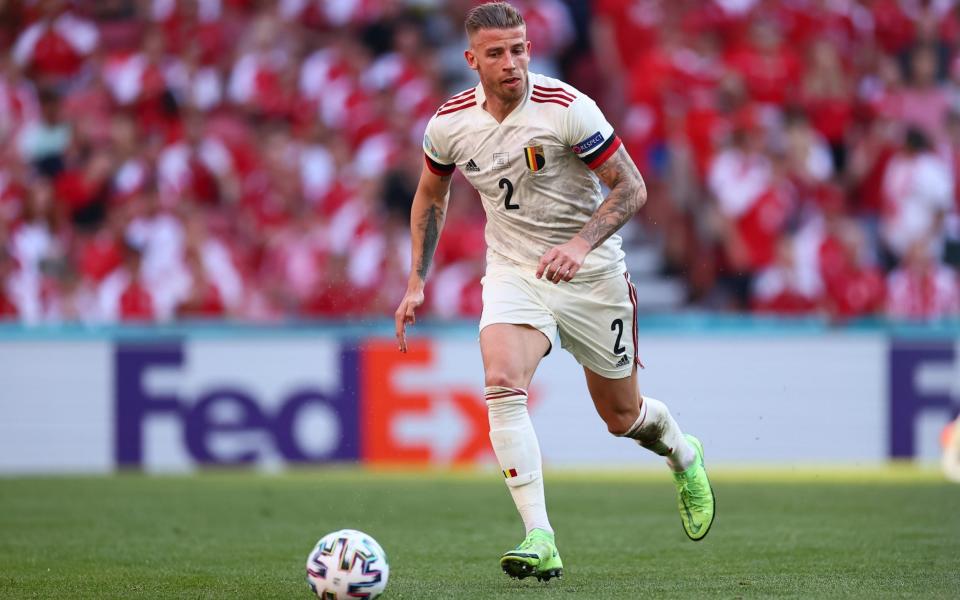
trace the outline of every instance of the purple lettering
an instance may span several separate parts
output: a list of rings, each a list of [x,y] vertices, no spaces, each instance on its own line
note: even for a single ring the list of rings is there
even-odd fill
[[[922,366],[932,364],[940,364],[949,369],[954,367],[956,358],[954,340],[903,343],[893,341],[890,352],[890,372],[889,453],[892,458],[914,457],[916,451],[915,444],[915,429],[917,417],[927,409],[950,409],[955,403],[948,389],[937,392],[920,390],[916,384],[916,375]]]
[[[296,393],[283,404],[274,421],[274,432],[277,448],[286,460],[294,462],[310,462],[321,461],[326,459],[349,458],[345,453],[349,451],[349,444],[344,444],[342,439],[337,445],[333,456],[310,456],[301,449],[295,437],[295,422],[300,413],[301,409],[311,404],[316,404],[336,406],[336,398],[329,399],[317,391],[311,390],[304,390]]]
[[[148,412],[171,412],[182,416],[182,408],[175,395],[151,397],[143,387],[144,375],[152,367],[180,367],[183,362],[183,352],[181,344],[160,344],[138,345],[125,344],[117,347],[115,354],[115,406],[116,410],[115,427],[115,459],[119,467],[140,466],[142,462],[143,442],[143,421]]]
[[[281,400],[277,409],[268,412],[263,401],[241,387],[227,385],[204,389],[197,399],[180,397],[175,394],[152,395],[143,387],[147,374],[153,368],[180,369],[186,361],[183,343],[168,344],[120,344],[115,351],[115,460],[120,467],[138,467],[143,466],[144,429],[151,416],[160,413],[170,414],[182,423],[184,444],[189,455],[200,464],[242,465],[254,463],[262,457],[265,443],[272,442],[286,461],[297,462],[353,461],[360,458],[359,387],[359,349],[345,348],[341,351],[339,375],[340,387],[324,391],[308,387],[296,390]],[[305,451],[296,438],[297,423],[305,408],[317,405],[329,407],[339,420],[339,438],[318,446],[331,449],[322,453]],[[244,439],[247,443],[227,457],[216,450],[213,437],[231,436]],[[262,435],[249,438],[258,431]]]
[[[217,456],[210,448],[209,439],[212,434],[219,432],[248,432],[257,430],[266,431],[268,427],[268,422],[259,406],[244,391],[233,389],[219,389],[205,393],[188,413],[184,430],[184,436],[189,452],[194,459],[201,463],[235,465],[252,463],[258,458],[260,450],[254,448],[244,451],[232,457]],[[238,418],[215,419],[216,412],[236,412]]]

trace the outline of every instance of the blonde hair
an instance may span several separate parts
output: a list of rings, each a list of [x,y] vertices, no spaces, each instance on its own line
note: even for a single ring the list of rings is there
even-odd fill
[[[523,18],[515,7],[506,2],[496,1],[476,6],[467,13],[465,20],[466,35],[471,36],[478,31],[484,29],[508,29],[525,26]]]

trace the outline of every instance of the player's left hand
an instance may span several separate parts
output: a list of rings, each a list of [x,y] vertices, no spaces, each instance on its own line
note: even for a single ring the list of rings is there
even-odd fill
[[[536,274],[536,278],[544,278],[556,284],[562,281],[570,281],[578,272],[591,248],[588,242],[578,235],[573,237],[570,241],[550,249],[541,257]]]

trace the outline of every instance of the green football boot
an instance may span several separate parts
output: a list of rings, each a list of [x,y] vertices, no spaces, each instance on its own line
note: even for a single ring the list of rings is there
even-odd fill
[[[521,579],[534,576],[540,581],[548,581],[552,578],[563,578],[563,565],[555,543],[555,539],[553,534],[540,529],[533,529],[526,538],[517,548],[506,553],[499,559],[502,570],[511,577]]]
[[[686,438],[696,452],[696,460],[689,468],[682,472],[673,474],[678,493],[678,506],[684,531],[691,540],[698,541],[704,538],[709,531],[715,516],[715,497],[704,467],[702,443],[695,437],[688,434]]]

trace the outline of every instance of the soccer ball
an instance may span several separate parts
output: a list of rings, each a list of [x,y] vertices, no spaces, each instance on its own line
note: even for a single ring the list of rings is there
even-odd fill
[[[307,559],[306,565],[307,583],[320,600],[345,600],[353,598],[374,599],[382,594],[388,581],[389,567],[386,554],[380,545],[370,536],[360,531],[349,529],[344,529],[327,534],[319,540]]]

